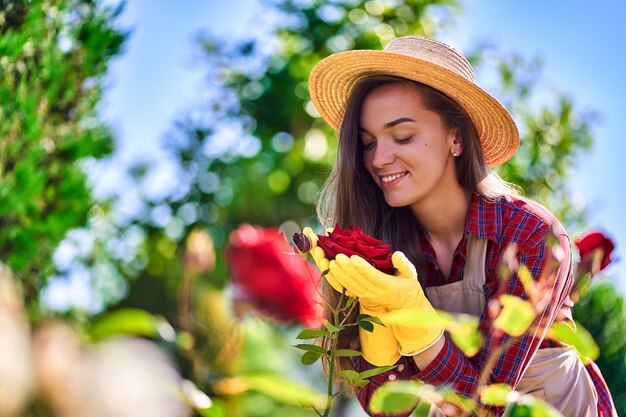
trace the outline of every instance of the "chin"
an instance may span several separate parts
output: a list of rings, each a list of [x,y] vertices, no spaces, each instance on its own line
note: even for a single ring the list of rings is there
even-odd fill
[[[411,202],[405,199],[391,198],[385,198],[385,200],[388,206],[396,208],[407,206],[411,204]]]

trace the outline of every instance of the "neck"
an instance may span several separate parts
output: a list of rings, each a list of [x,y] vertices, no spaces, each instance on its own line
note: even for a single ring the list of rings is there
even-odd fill
[[[446,187],[445,192],[414,205],[411,208],[414,215],[421,225],[424,231],[426,238],[431,242],[439,242],[444,245],[452,248],[456,247],[464,232],[466,217],[472,195],[472,193],[463,188],[456,181],[456,186],[450,187]]]

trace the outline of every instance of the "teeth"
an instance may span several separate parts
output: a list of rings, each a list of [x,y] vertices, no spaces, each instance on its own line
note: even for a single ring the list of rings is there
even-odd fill
[[[402,174],[398,174],[387,176],[385,176],[381,177],[382,181],[382,182],[387,183],[399,178],[405,175],[405,173],[400,173]]]

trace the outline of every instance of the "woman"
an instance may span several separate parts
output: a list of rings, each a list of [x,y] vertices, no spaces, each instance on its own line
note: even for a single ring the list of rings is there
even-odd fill
[[[383,51],[350,51],[332,55],[316,65],[309,78],[310,96],[322,117],[340,132],[338,161],[323,190],[317,209],[322,225],[353,225],[394,246],[395,277],[379,272],[361,258],[339,255],[330,263],[318,246],[312,250],[319,269],[327,270],[328,294],[334,297],[345,288],[348,295],[359,298],[360,312],[373,315],[410,308],[431,315],[435,309],[480,316],[479,329],[483,337],[482,349],[471,358],[464,357],[439,326],[418,330],[399,325],[375,326],[374,332],[349,333],[339,344],[345,347],[360,347],[364,357],[338,366],[362,371],[374,365],[398,365],[395,369],[372,378],[365,388],[357,389],[357,396],[366,411],[373,391],[387,380],[415,379],[437,386],[448,386],[462,396],[476,396],[482,371],[492,351],[499,354],[485,384],[502,383],[547,400],[566,416],[617,416],[609,392],[595,364],[584,365],[574,351],[544,338],[548,325],[569,316],[571,277],[570,241],[559,222],[542,206],[523,197],[488,169],[507,161],[519,147],[518,131],[508,112],[476,83],[472,66],[459,52],[444,43],[412,35],[391,41]],[[515,274],[506,282],[497,277],[503,252],[513,244],[518,262],[527,266],[535,279],[552,274],[547,306],[540,313],[535,332],[513,339],[493,329],[495,300],[504,293],[526,298],[523,285]],[[550,236],[555,236],[565,255],[555,267],[548,257]],[[478,404],[484,411],[500,416],[505,409]],[[317,236],[308,231],[315,245]]]

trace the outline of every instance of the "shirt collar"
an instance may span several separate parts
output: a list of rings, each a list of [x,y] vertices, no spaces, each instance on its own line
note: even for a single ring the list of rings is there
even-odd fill
[[[501,197],[496,199],[488,199],[477,193],[473,193],[466,218],[465,229],[466,234],[470,233],[476,236],[500,243],[501,239],[503,225],[502,223],[503,207],[501,203]]]

